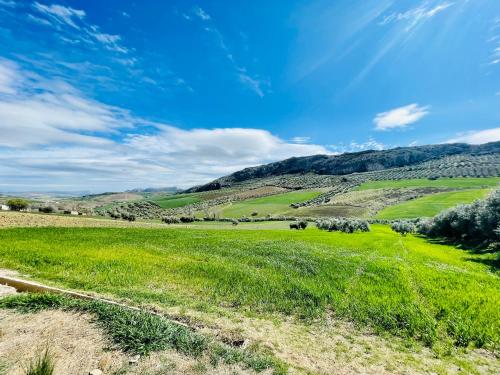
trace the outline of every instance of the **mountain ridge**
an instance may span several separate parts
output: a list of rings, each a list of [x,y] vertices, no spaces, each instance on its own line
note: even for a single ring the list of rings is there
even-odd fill
[[[190,188],[185,192],[198,192],[216,190],[241,182],[257,178],[294,174],[314,173],[321,175],[344,175],[402,167],[420,163],[449,156],[466,154],[475,155],[482,155],[500,153],[500,142],[491,142],[486,144],[474,145],[459,143],[401,147],[384,150],[371,150],[335,155],[327,155],[323,154],[289,158],[284,160],[258,166],[247,168],[219,178],[206,184]]]

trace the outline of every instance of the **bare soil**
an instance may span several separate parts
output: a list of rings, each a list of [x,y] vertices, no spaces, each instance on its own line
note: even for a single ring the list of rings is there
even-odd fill
[[[86,375],[94,369],[100,369],[105,374],[174,374],[215,374],[228,375],[236,373],[241,374],[249,374],[253,373],[235,366],[227,366],[223,365],[216,367],[211,366],[205,357],[198,360],[181,355],[171,350],[163,351],[141,359],[137,364],[129,364],[130,356],[112,347],[106,339],[100,329],[93,324],[89,315],[65,312],[56,310],[44,311],[34,314],[21,314],[6,310],[0,310],[0,366],[6,368],[6,375],[23,375],[30,362],[48,349],[55,361],[55,375]]]

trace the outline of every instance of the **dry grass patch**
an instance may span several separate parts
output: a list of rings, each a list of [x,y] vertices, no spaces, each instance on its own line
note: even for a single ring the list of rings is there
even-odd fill
[[[100,369],[105,374],[201,374],[253,374],[252,370],[244,370],[236,365],[220,365],[213,367],[206,358],[194,359],[180,354],[173,350],[165,350],[140,359],[137,365],[129,365],[130,356],[112,347],[101,330],[94,325],[89,315],[56,310],[49,310],[28,314],[21,314],[7,310],[0,310],[0,358],[4,359],[5,366],[9,375],[24,375],[27,367],[34,358],[48,347],[55,362],[55,374],[62,375],[85,374],[94,369]]]

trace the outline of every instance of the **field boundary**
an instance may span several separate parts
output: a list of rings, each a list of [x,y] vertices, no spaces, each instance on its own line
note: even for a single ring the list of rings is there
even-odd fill
[[[58,294],[73,298],[90,301],[95,301],[124,308],[133,311],[146,313],[167,319],[174,324],[193,330],[195,330],[195,328],[172,318],[156,312],[129,305],[111,300],[82,293],[45,285],[35,282],[21,279],[0,274],[0,284],[9,286],[14,288],[19,292],[44,293],[49,293]]]

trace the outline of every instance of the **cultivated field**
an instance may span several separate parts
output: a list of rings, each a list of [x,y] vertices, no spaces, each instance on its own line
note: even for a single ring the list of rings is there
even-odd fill
[[[376,216],[377,218],[393,220],[391,219],[408,218],[431,217],[448,208],[453,207],[459,204],[467,204],[479,199],[483,198],[492,190],[484,189],[472,189],[470,190],[465,190],[449,192],[437,193],[429,195],[387,207],[381,211]]]
[[[221,215],[225,217],[250,217],[254,211],[257,213],[259,217],[263,217],[267,215],[275,215],[284,214],[292,212],[290,205],[293,203],[299,203],[314,198],[321,194],[321,191],[313,191],[305,190],[303,191],[291,192],[282,194],[278,194],[260,198],[250,199],[240,202],[233,203],[221,209]]]
[[[236,229],[230,230],[183,229],[59,228],[14,228],[0,230],[0,266],[19,271],[46,283],[108,296],[135,304],[145,304],[170,313],[184,314],[225,329],[236,326],[242,336],[263,339],[257,332],[263,333],[268,320],[289,325],[289,329],[276,328],[275,343],[264,340],[268,350],[294,367],[329,373],[336,368],[326,357],[340,358],[349,345],[344,343],[346,336],[354,335],[367,344],[364,335],[371,331],[383,336],[371,340],[370,348],[378,357],[367,356],[374,366],[371,373],[385,372],[433,368],[436,372],[448,373],[465,363],[469,370],[495,373],[498,363],[489,353],[498,351],[500,311],[500,280],[493,264],[494,254],[476,254],[409,235],[403,238],[383,225],[372,225],[372,232],[349,234],[321,232],[314,228],[299,232],[280,230],[249,231]],[[333,318],[346,333],[322,353],[304,347],[318,348],[315,339],[330,334],[323,330]],[[388,334],[398,337],[398,353],[406,346],[404,358],[387,359],[374,347],[385,348],[385,355],[395,354],[383,337]],[[472,351],[464,362],[459,347],[488,349],[483,352]],[[353,359],[344,359],[345,365],[354,366]],[[430,360],[434,354],[444,358]]]

